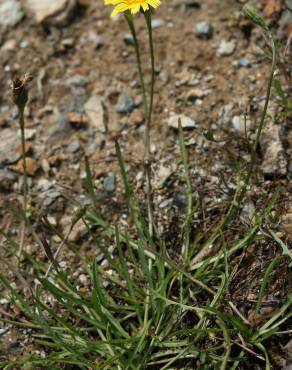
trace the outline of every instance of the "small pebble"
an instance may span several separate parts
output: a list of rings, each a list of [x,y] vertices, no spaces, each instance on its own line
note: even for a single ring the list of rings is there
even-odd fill
[[[134,45],[134,39],[132,35],[128,33],[123,36],[123,40],[126,45],[130,46]]]
[[[218,48],[218,54],[221,56],[229,56],[233,54],[236,48],[236,44],[234,40],[229,41],[223,40],[222,40]]]
[[[129,118],[129,123],[135,125],[139,125],[143,123],[144,121],[144,116],[142,112],[138,110],[133,112],[132,112]]]
[[[153,19],[151,23],[152,27],[152,29],[156,29],[159,28],[164,25],[164,21],[161,19]]]
[[[77,152],[80,148],[80,143],[78,139],[76,139],[67,146],[66,151],[69,153],[73,153]]]
[[[104,42],[101,36],[100,36],[96,33],[94,31],[90,31],[88,35],[89,40],[94,43],[95,49],[98,49],[104,45]]]
[[[116,111],[119,113],[131,113],[135,108],[135,103],[132,98],[126,95],[121,95],[118,100],[117,106],[116,107]]]
[[[250,66],[250,62],[245,58],[240,58],[238,62],[239,66],[245,68],[251,67]]]
[[[213,28],[211,24],[209,22],[205,21],[203,21],[196,23],[194,26],[196,35],[201,38],[208,39],[212,38],[213,34]]]
[[[7,27],[12,27],[16,26],[16,24],[20,22],[24,15],[23,11],[22,10],[20,2],[19,2],[15,0],[2,0],[0,3],[0,26]]]
[[[107,177],[104,180],[104,188],[107,192],[111,193],[115,191],[116,181],[114,173],[109,173]]]
[[[181,120],[181,124],[182,128],[190,129],[191,128],[195,128],[196,125],[194,120],[189,117],[182,115],[172,115],[168,120],[168,126],[172,127],[173,128],[178,129],[178,125],[179,119]]]

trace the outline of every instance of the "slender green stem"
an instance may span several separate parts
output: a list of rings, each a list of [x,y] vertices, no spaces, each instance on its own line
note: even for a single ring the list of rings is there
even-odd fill
[[[148,146],[146,146],[146,150],[148,150],[149,154],[148,154],[150,157],[150,129],[152,116],[153,108],[154,95],[155,77],[155,58],[154,54],[153,37],[152,33],[151,16],[151,12],[150,10],[146,12],[145,13],[145,17],[147,26],[149,41],[150,54],[151,64],[151,82],[150,101],[148,114],[147,121],[147,128],[146,132],[147,138],[146,144],[147,142]]]
[[[141,56],[139,44],[134,24],[132,15],[128,13],[124,13],[131,33],[133,38],[135,51],[138,70],[140,82],[141,87],[144,110],[145,119],[147,119],[148,113],[148,105],[147,101],[145,85],[144,78],[144,74],[142,69]]]
[[[257,156],[257,150],[259,146],[260,137],[264,126],[271,94],[274,77],[277,61],[277,57],[275,44],[272,36],[269,32],[269,37],[271,42],[272,52],[272,64],[267,89],[264,108],[261,117],[256,136],[254,143],[252,147],[251,159],[249,165],[246,177],[245,177],[243,186],[240,192],[236,202],[233,202],[232,209],[230,213],[229,220],[228,218],[227,223],[233,215],[237,208],[241,203],[245,195],[251,179],[252,175],[253,174]]]
[[[19,109],[19,121],[21,132],[21,141],[22,153],[23,173],[23,206],[25,215],[26,217],[27,203],[27,193],[28,189],[27,180],[27,172],[26,153],[25,133],[24,114],[24,109]]]
[[[25,233],[26,228],[27,224],[27,218],[26,214],[27,210],[27,195],[28,191],[27,176],[26,150],[25,135],[24,111],[24,107],[19,107],[19,121],[21,132],[21,145],[22,155],[23,177],[23,212],[24,218],[22,224],[20,238],[20,244],[18,252],[18,256],[20,257],[22,253],[24,245]]]
[[[144,74],[142,69],[141,56],[140,49],[133,20],[132,15],[128,13],[124,13],[130,30],[133,37],[136,56],[141,88],[144,107],[144,113],[146,122],[144,142],[145,146],[145,155],[144,164],[146,179],[147,209],[148,208],[149,231],[149,235],[153,236],[154,221],[153,212],[152,192],[151,177],[151,149],[150,132],[152,115],[153,107],[154,93],[155,75],[155,65],[154,52],[152,32],[151,19],[151,13],[152,12],[148,11],[144,13],[146,21],[149,39],[150,54],[151,60],[151,81],[150,102],[148,107],[148,104],[145,87]]]
[[[183,244],[182,253],[184,257],[185,263],[187,263],[189,255],[189,248],[190,240],[189,236],[190,232],[189,228],[192,220],[193,206],[192,193],[192,189],[190,176],[188,162],[188,157],[185,145],[183,130],[181,126],[181,119],[179,119],[179,138],[181,157],[184,169],[185,180],[187,187],[187,214],[186,221],[184,227],[184,239],[185,239]]]
[[[149,10],[144,13],[147,26],[149,42],[150,53],[151,65],[151,80],[150,101],[148,113],[145,130],[145,159],[146,181],[146,186],[148,210],[149,226],[149,233],[151,237],[153,234],[154,223],[153,208],[152,194],[151,173],[151,143],[150,136],[151,124],[153,108],[154,95],[155,77],[155,60],[154,51],[152,30],[151,17],[151,11]]]
[[[272,64],[267,89],[264,108],[261,117],[254,142],[252,148],[251,159],[247,171],[247,173],[243,181],[243,185],[241,187],[236,193],[226,215],[220,224],[217,226],[212,235],[203,247],[198,255],[193,259],[192,264],[198,262],[205,257],[209,248],[214,242],[223,230],[234,216],[238,209],[242,201],[245,196],[253,174],[256,161],[258,147],[262,131],[264,126],[271,94],[274,77],[277,61],[277,56],[275,43],[272,35],[269,31],[268,36],[271,42],[272,56]]]

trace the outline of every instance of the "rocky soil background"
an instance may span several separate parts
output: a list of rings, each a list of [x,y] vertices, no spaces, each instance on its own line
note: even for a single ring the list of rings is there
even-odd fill
[[[102,1],[80,0],[0,0],[0,86],[0,228],[18,235],[19,225],[14,211],[21,199],[22,179],[20,132],[17,121],[17,111],[12,102],[10,88],[11,79],[17,74],[29,73],[33,78],[26,118],[26,128],[30,205],[37,225],[43,215],[53,224],[66,232],[76,205],[87,205],[91,202],[85,191],[85,176],[84,155],[88,157],[93,171],[101,212],[106,219],[126,222],[123,189],[116,159],[114,141],[118,139],[122,147],[129,174],[143,203],[143,141],[144,119],[132,38],[122,17],[110,20],[110,9],[104,7]],[[155,109],[152,136],[154,196],[157,220],[162,234],[166,232],[166,227],[183,213],[186,201],[180,175],[177,117],[181,117],[188,147],[194,194],[199,200],[198,223],[212,224],[220,220],[226,207],[226,201],[235,189],[238,167],[246,164],[250,158],[245,135],[245,113],[247,117],[247,133],[250,138],[254,137],[257,119],[262,109],[270,65],[260,52],[265,43],[260,32],[243,16],[241,9],[245,1],[227,0],[167,0],[154,14],[153,23],[156,57]],[[286,236],[292,234],[292,201],[291,197],[292,155],[292,122],[283,113],[279,99],[273,94],[269,109],[269,115],[262,137],[257,172],[242,214],[244,221],[250,223],[256,209],[261,209],[278,184],[282,184],[283,190],[279,205],[281,233]],[[260,0],[252,2],[263,12],[277,39],[282,58],[277,73],[287,93],[291,87],[291,43],[292,31],[291,0]],[[3,337],[6,349],[1,355],[11,352],[13,346],[24,352],[25,340],[20,343],[23,333],[10,333]],[[88,284],[77,263],[68,253],[62,258],[63,268],[70,267],[81,284]],[[142,47],[144,64],[148,71],[147,37],[143,19],[138,17],[137,28]],[[86,245],[86,232],[82,225],[77,224],[70,238],[82,248]],[[13,277],[14,258],[2,252],[1,268]],[[44,253],[33,241],[25,245],[26,251],[46,260]],[[253,297],[252,286],[242,291],[242,285],[237,287],[242,300]],[[6,301],[2,299],[3,311],[7,313]],[[5,333],[5,327],[0,327],[1,333]],[[85,253],[94,253],[87,248]]]

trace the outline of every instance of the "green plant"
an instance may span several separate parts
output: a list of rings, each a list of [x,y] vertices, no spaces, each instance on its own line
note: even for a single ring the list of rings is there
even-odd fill
[[[146,177],[146,184],[147,202],[148,210],[149,232],[152,236],[154,229],[153,205],[152,198],[151,171],[151,146],[150,133],[152,116],[154,95],[155,75],[155,61],[154,52],[152,31],[151,20],[151,10],[147,10],[144,14],[145,19],[148,33],[151,64],[151,89],[150,93],[149,104],[148,101],[147,96],[145,88],[144,75],[141,60],[139,43],[137,37],[132,14],[128,10],[124,13],[130,30],[133,37],[140,82],[143,100],[144,108],[144,113],[146,121],[144,142],[145,148],[145,154],[144,165]]]
[[[12,85],[13,100],[18,110],[19,122],[20,129],[21,133],[21,145],[22,155],[23,177],[23,209],[24,219],[21,234],[21,240],[19,249],[18,254],[20,257],[23,247],[25,233],[27,213],[27,194],[28,190],[27,179],[27,168],[26,153],[25,132],[25,128],[24,113],[28,100],[28,92],[27,85],[31,78],[30,76],[25,75],[22,77],[17,77],[13,80]]]
[[[266,364],[266,370],[271,368],[265,344],[269,337],[281,332],[280,328],[291,316],[292,295],[283,305],[276,315],[258,327],[253,327],[226,296],[234,273],[229,261],[232,255],[265,237],[257,232],[277,200],[277,193],[255,224],[243,237],[232,245],[222,238],[224,250],[204,263],[197,264],[192,275],[187,268],[191,254],[185,247],[184,262],[178,263],[169,258],[164,243],[155,244],[149,236],[147,225],[142,216],[126,174],[123,161],[117,144],[117,153],[132,216],[137,234],[130,235],[127,229],[105,224],[94,211],[87,210],[82,218],[94,243],[99,246],[108,262],[108,268],[103,268],[95,260],[90,261],[75,250],[83,262],[84,267],[92,282],[92,287],[84,293],[65,271],[54,261],[55,268],[47,279],[43,277],[46,270],[46,265],[24,254],[34,265],[41,285],[32,293],[30,299],[25,298],[7,280],[4,276],[0,277],[3,286],[10,290],[10,298],[26,316],[26,323],[17,322],[4,318],[0,319],[4,323],[33,329],[34,342],[48,349],[46,358],[33,355],[2,364],[4,369],[23,368],[24,364],[33,368],[57,368],[74,365],[81,369],[140,369],[184,367],[235,369],[247,360],[247,354]],[[269,276],[278,261],[278,256],[269,265],[262,284],[258,303],[255,309],[255,317],[259,312],[265,290],[269,283]],[[180,142],[186,182],[188,178],[187,156],[182,132],[180,128]],[[102,237],[115,241],[115,253],[111,255],[101,241]],[[183,240],[189,244],[189,229],[186,222]],[[98,239],[92,228],[100,230]],[[93,180],[88,170],[88,184]],[[189,214],[191,214],[191,198],[189,198]],[[64,243],[73,248],[63,236]],[[196,297],[201,297],[199,305]]]

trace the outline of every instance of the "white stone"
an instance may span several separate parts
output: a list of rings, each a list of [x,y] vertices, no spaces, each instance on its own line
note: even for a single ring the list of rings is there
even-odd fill
[[[281,139],[280,132],[280,126],[275,124],[271,120],[264,128],[260,142],[263,153],[263,158],[262,169],[265,175],[276,176],[283,176],[287,174],[287,159],[285,156],[284,150]]]
[[[11,39],[7,40],[3,45],[2,44],[1,51],[14,51],[17,46],[17,41],[14,39]]]
[[[17,137],[16,131],[12,129],[8,128],[6,129],[2,129],[1,131],[0,138],[0,166],[2,166],[6,164],[10,164],[16,162],[21,156],[21,152],[17,149],[21,146],[20,141]]]
[[[154,188],[161,188],[172,173],[172,169],[163,165],[159,165],[161,166],[155,171]]]
[[[77,0],[23,0],[24,7],[28,13],[32,13],[34,15],[36,22],[40,23],[45,22],[50,23],[54,25],[66,25],[71,17],[75,9],[77,4]]]
[[[38,180],[37,185],[37,189],[41,191],[46,191],[51,187],[52,183],[48,180],[46,178],[42,178]]]
[[[168,123],[167,121],[168,125],[169,126],[173,128],[178,129],[179,125],[178,126],[179,118],[181,121],[181,125],[183,129],[186,128],[195,128],[196,124],[194,120],[187,116],[183,115],[174,115],[170,117],[169,116]]]
[[[245,119],[244,115],[239,115],[241,116],[234,116],[232,119],[232,126],[235,132],[241,135],[245,135],[245,132],[249,133],[249,132],[251,128],[251,122],[249,119]]]
[[[103,99],[101,96],[96,95],[92,95],[86,103],[84,107],[85,112],[87,116],[92,127],[98,129],[99,131],[106,132],[105,112],[104,108]]]
[[[33,139],[35,137],[37,130],[35,129],[27,129],[29,128],[25,129],[25,139],[28,140]],[[20,129],[16,132],[18,133],[18,137],[21,138],[21,131]]]
[[[230,103],[220,108],[218,115],[218,125],[223,128],[227,130],[230,126],[232,122],[232,111],[234,107],[232,103]]]
[[[236,44],[234,40],[229,41],[223,40],[222,40],[218,48],[218,54],[221,56],[228,56],[232,55],[235,50],[236,46]]]
[[[3,0],[1,1],[0,2],[0,25],[5,27],[12,27],[16,25],[16,24],[20,22],[24,15],[19,2],[15,0]]]

